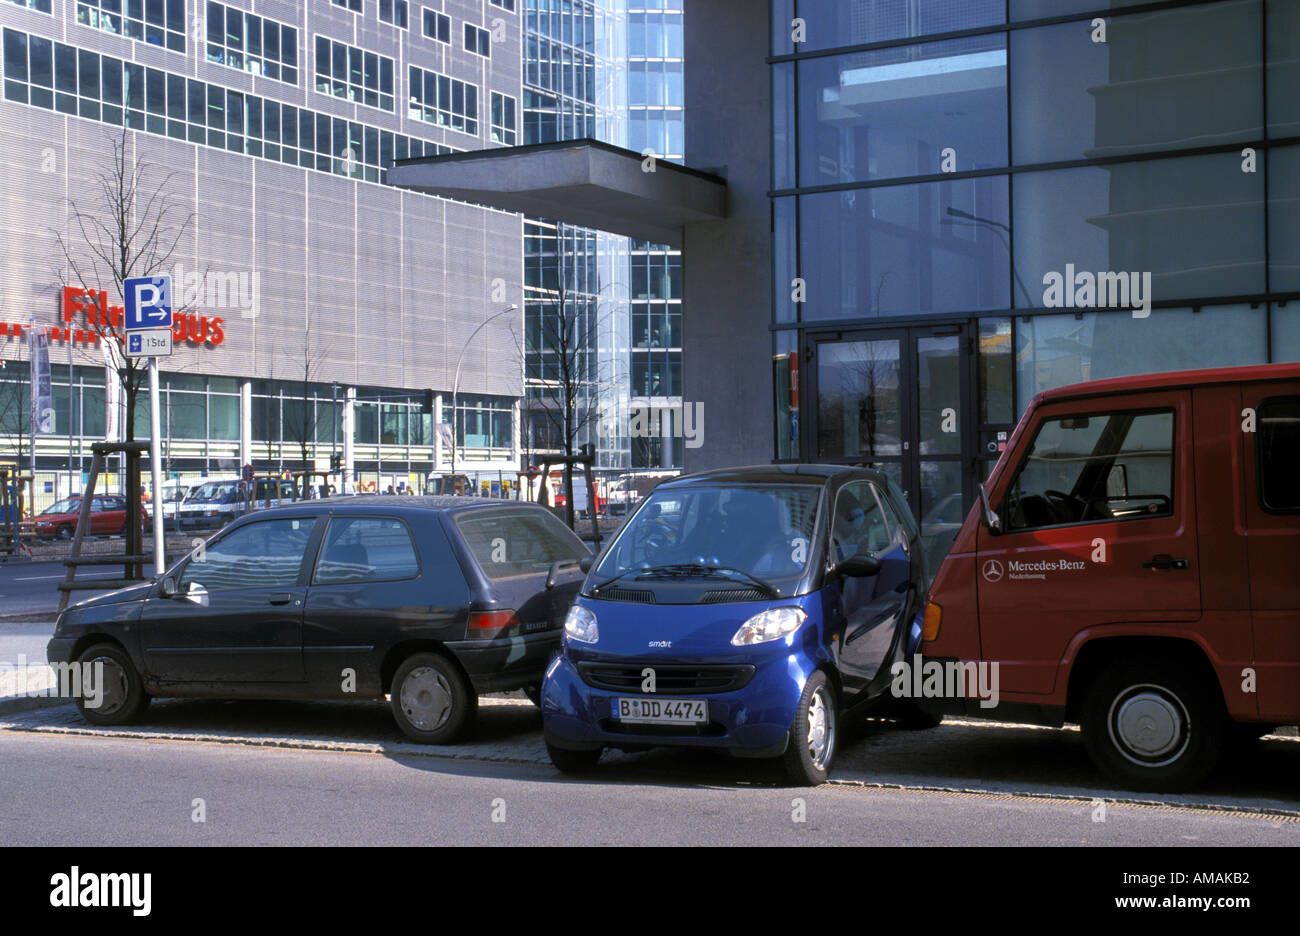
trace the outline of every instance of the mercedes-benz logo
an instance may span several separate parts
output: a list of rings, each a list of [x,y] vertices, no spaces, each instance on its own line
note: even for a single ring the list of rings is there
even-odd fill
[[[982,565],[982,573],[984,578],[991,583],[995,583],[999,581],[1003,578],[1004,570],[1003,565],[999,560],[993,559],[989,559]]]

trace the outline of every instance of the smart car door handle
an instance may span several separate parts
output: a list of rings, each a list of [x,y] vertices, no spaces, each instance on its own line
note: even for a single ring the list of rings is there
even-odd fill
[[[291,593],[279,593],[273,594],[269,597],[269,603],[273,605],[282,605],[290,603],[292,601],[292,597]]]
[[[1150,560],[1143,563],[1143,567],[1158,570],[1187,570],[1190,566],[1189,560],[1182,558],[1176,558],[1162,554],[1154,557]]]

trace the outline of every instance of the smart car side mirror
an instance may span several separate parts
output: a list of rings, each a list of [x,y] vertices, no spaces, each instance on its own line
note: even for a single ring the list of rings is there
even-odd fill
[[[579,568],[584,574],[589,572],[595,563],[595,556],[589,555],[580,559],[578,563]]]
[[[851,577],[870,577],[879,574],[881,567],[880,561],[874,557],[866,556],[853,556],[845,559],[836,564],[833,571],[837,575]]]

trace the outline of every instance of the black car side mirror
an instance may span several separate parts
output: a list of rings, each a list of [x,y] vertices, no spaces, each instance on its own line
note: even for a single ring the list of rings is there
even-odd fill
[[[176,582],[174,578],[167,576],[162,579],[159,584],[159,595],[163,598],[172,598],[176,596]]]
[[[836,564],[833,570],[834,574],[841,576],[854,577],[870,577],[879,574],[881,567],[880,561],[874,557],[866,556],[855,556],[843,560]]]

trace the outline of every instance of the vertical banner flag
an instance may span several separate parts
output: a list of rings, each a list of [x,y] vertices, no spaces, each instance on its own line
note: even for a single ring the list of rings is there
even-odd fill
[[[43,330],[33,327],[29,332],[31,380],[31,432],[33,440],[37,434],[53,434],[55,427],[55,412],[52,407],[52,394],[49,352],[49,334]]]

